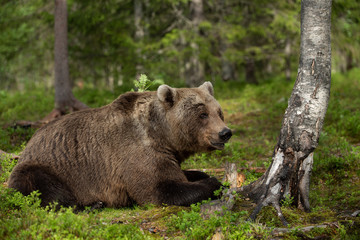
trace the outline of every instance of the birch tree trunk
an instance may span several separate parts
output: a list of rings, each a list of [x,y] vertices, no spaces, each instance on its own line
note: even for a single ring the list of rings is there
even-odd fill
[[[87,107],[86,105],[76,99],[72,93],[69,75],[68,57],[67,24],[67,4],[66,0],[55,0],[55,27],[54,25],[55,35],[54,53],[55,59],[54,58],[55,84],[55,109],[46,118],[55,118],[59,115],[62,115],[66,113],[82,109]]]
[[[238,190],[250,198],[258,204],[250,218],[254,220],[262,207],[272,204],[276,209],[281,220],[286,225],[287,223],[281,212],[280,205],[280,201],[288,194],[294,199],[293,204],[306,211],[310,211],[309,198],[309,187],[313,161],[313,153],[318,144],[319,138],[328,104],[330,93],[331,71],[331,48],[330,35],[331,13],[331,0],[302,0],[301,5],[301,36],[300,57],[297,77],[284,117],[278,143],[275,148],[271,165],[263,176],[256,181]]]

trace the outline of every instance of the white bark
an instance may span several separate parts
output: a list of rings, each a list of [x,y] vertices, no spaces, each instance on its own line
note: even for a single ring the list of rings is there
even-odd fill
[[[273,158],[273,162],[271,166],[270,167],[269,173],[266,179],[267,179],[266,182],[267,186],[270,182],[272,178],[273,179],[275,175],[275,173],[279,171],[279,167],[283,164],[284,158],[284,154],[281,149],[280,150],[276,152]]]
[[[284,117],[278,143],[275,150],[272,163],[268,170],[261,178],[247,186],[243,187],[239,191],[253,199],[258,204],[250,218],[254,220],[261,208],[271,203],[275,208],[284,225],[288,224],[282,215],[279,203],[287,193],[295,200],[293,204],[306,211],[310,210],[309,197],[309,191],[310,179],[313,163],[313,152],[317,146],[327,107],[330,94],[331,70],[331,53],[330,34],[331,0],[302,0],[301,19],[301,36],[300,59],[297,78]]]
[[[305,157],[313,151],[317,146],[319,137],[326,111],[330,94],[331,66],[330,22],[331,12],[331,0],[302,0],[301,21],[301,35],[300,60],[297,79],[291,96],[289,100],[289,105],[286,111],[280,138],[280,146],[285,149],[292,147],[294,151],[299,152],[299,157]]]

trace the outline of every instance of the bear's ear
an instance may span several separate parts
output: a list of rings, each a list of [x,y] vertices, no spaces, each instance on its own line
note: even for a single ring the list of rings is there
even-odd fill
[[[169,103],[171,107],[174,103],[176,98],[176,94],[177,94],[175,89],[170,87],[169,86],[164,84],[164,85],[159,86],[157,90],[157,96],[160,101],[165,103]]]
[[[203,90],[204,90],[210,94],[210,95],[214,96],[214,92],[213,85],[212,86],[211,82],[208,81],[204,83],[200,86],[198,87]]]

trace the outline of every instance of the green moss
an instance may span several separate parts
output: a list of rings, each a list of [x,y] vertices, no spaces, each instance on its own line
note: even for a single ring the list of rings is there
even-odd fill
[[[283,227],[274,210],[271,206],[263,208],[254,224],[246,221],[254,208],[254,204],[240,197],[237,200],[235,209],[231,212],[206,218],[200,214],[198,204],[190,208],[167,206],[156,207],[151,205],[120,209],[104,209],[100,211],[75,213],[70,209],[63,209],[59,212],[39,208],[36,194],[27,198],[8,190],[5,183],[16,161],[5,159],[1,162],[2,168],[0,190],[0,239],[33,239],[62,238],[105,239],[113,238],[132,239],[155,239],[167,237],[171,239],[210,239],[215,233],[221,234],[227,239],[270,239],[272,228]],[[310,202],[312,210],[309,214],[283,204],[282,209],[284,215],[294,230],[283,235],[283,239],[298,239],[309,237],[327,236],[334,239],[354,239],[360,235],[358,218],[345,217],[359,208],[360,196],[360,146],[359,125],[360,99],[357,95],[360,91],[360,70],[354,70],[346,74],[333,74],[331,98],[320,141],[314,155],[314,165],[311,183]],[[197,154],[184,162],[183,169],[202,168],[210,169],[209,173],[222,179],[221,173],[211,171],[212,168],[222,168],[226,161],[237,163],[239,167],[269,167],[272,154],[281,126],[282,119],[293,84],[277,79],[258,86],[246,85],[242,83],[231,82],[227,83],[221,82],[215,84],[215,93],[224,111],[226,121],[233,130],[234,135],[223,151]],[[20,93],[15,93],[0,91],[0,126],[9,125],[4,128],[0,127],[0,149],[8,152],[19,153],[33,134],[33,129],[12,128],[13,122],[19,120],[37,121],[50,112],[53,107],[53,92],[46,93],[45,88],[39,87]],[[82,89],[74,89],[75,94],[80,100],[93,107],[101,106],[109,103],[126,89],[118,89],[114,92],[99,90],[89,86]],[[306,233],[299,231],[300,227],[319,225],[325,223],[337,223],[326,228],[316,228]],[[263,174],[252,171],[242,171],[246,178],[245,184],[255,180]]]

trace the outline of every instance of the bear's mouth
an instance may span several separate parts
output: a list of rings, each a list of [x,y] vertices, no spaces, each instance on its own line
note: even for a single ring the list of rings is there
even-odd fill
[[[211,142],[211,145],[217,149],[222,150],[220,149],[224,149],[225,145],[225,143],[220,143],[222,142],[215,143]]]

